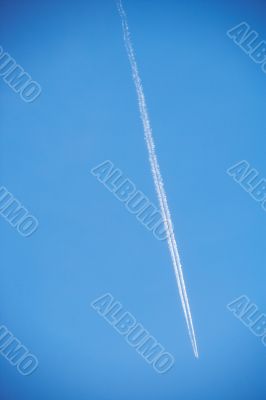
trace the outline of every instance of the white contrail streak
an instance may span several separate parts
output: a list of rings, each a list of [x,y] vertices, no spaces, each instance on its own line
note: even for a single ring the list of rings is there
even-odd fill
[[[134,82],[136,89],[137,95],[141,118],[143,124],[145,136],[153,178],[160,205],[161,212],[163,217],[166,231],[170,232],[167,239],[168,245],[172,260],[177,283],[183,309],[188,330],[191,342],[195,356],[198,358],[198,350],[189,303],[184,280],[181,263],[173,230],[173,225],[161,174],[157,159],[152,131],[150,123],[143,89],[130,36],[130,33],[127,21],[127,17],[121,0],[116,0],[119,13],[122,21],[122,25],[124,36],[124,41],[131,67]]]

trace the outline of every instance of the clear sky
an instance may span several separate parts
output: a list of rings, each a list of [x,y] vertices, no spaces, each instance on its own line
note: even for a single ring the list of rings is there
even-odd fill
[[[1,79],[0,168],[1,183],[39,220],[39,228],[31,238],[23,238],[1,217],[2,255],[0,289],[0,319],[39,360],[39,367],[33,375],[24,378],[1,356],[1,399],[6,400],[147,400],[238,400],[265,400],[265,371],[266,349],[257,338],[227,310],[226,304],[245,293],[265,314],[265,261],[266,213],[225,171],[244,158],[266,178],[265,135],[266,76],[257,65],[226,36],[226,31],[244,20],[266,40],[264,1],[184,0],[124,0],[139,68],[142,79],[158,154],[181,255],[201,358],[197,361],[192,352],[166,243],[156,240],[90,172],[92,168],[108,159],[154,203],[158,205],[151,175],[135,93],[123,40],[120,20],[113,0],[30,1],[1,0],[0,44],[42,87],[42,94],[33,104],[26,104]],[[109,291],[175,358],[175,364],[168,373],[159,376],[90,305],[91,301]]]

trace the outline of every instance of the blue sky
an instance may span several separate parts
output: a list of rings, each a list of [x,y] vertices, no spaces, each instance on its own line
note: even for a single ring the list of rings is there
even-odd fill
[[[42,87],[42,94],[36,102],[28,105],[1,80],[1,181],[39,221],[39,229],[31,238],[24,239],[1,217],[2,261],[0,288],[1,320],[39,359],[39,368],[31,377],[22,377],[4,358],[0,357],[2,399],[96,400],[129,399],[237,400],[266,399],[264,371],[266,351],[260,341],[227,310],[226,305],[244,293],[266,313],[265,290],[265,254],[266,214],[250,196],[226,174],[226,169],[244,158],[265,177],[265,110],[266,76],[257,65],[226,36],[226,30],[245,20],[266,40],[266,30],[263,15],[265,7],[262,1],[145,1],[124,1],[146,97],[157,149],[183,265],[200,352],[199,361],[194,358],[187,332],[166,243],[157,241],[89,171],[108,158],[157,205],[134,88],[124,47],[120,21],[113,1],[11,1],[2,1],[1,45]],[[158,375],[90,306],[91,301],[108,291],[175,356],[175,365],[166,375]]]

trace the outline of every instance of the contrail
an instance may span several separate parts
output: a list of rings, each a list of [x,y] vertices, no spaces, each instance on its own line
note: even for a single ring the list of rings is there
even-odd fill
[[[186,288],[183,276],[182,267],[174,234],[172,221],[163,182],[156,154],[153,136],[149,118],[143,89],[130,36],[130,33],[126,14],[121,0],[116,0],[118,10],[121,18],[124,37],[124,41],[130,63],[134,82],[136,89],[140,114],[144,129],[145,139],[147,146],[153,179],[160,206],[161,211],[164,221],[166,231],[171,232],[167,239],[168,245],[172,260],[177,283],[182,305],[189,334],[194,353],[198,359],[199,356],[196,339],[193,324]]]

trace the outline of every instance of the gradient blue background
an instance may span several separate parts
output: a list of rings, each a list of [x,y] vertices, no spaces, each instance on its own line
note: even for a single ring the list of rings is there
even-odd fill
[[[1,140],[1,181],[40,221],[39,231],[30,238],[23,238],[0,218],[1,242],[0,319],[39,359],[40,367],[32,376],[22,377],[4,358],[0,356],[0,400],[118,400],[122,399],[185,400],[264,400],[266,395],[265,380],[266,347],[226,309],[227,303],[245,293],[265,312],[265,261],[266,215],[257,203],[226,174],[227,168],[244,158],[266,178],[265,136],[266,76],[257,65],[225,35],[228,29],[245,20],[266,39],[265,2],[253,0],[245,1],[157,1],[125,0],[132,37],[143,82],[159,157],[182,259],[200,351],[200,360],[194,358],[185,325],[166,243],[157,241],[89,172],[92,167],[110,158],[152,201],[157,202],[151,176],[135,94],[123,41],[120,21],[114,2],[110,0],[78,1],[27,1],[1,0],[0,43],[44,89],[40,98],[32,104],[26,104],[1,80]],[[90,307],[90,302],[105,292],[111,292],[176,359],[175,366],[161,377]]]

